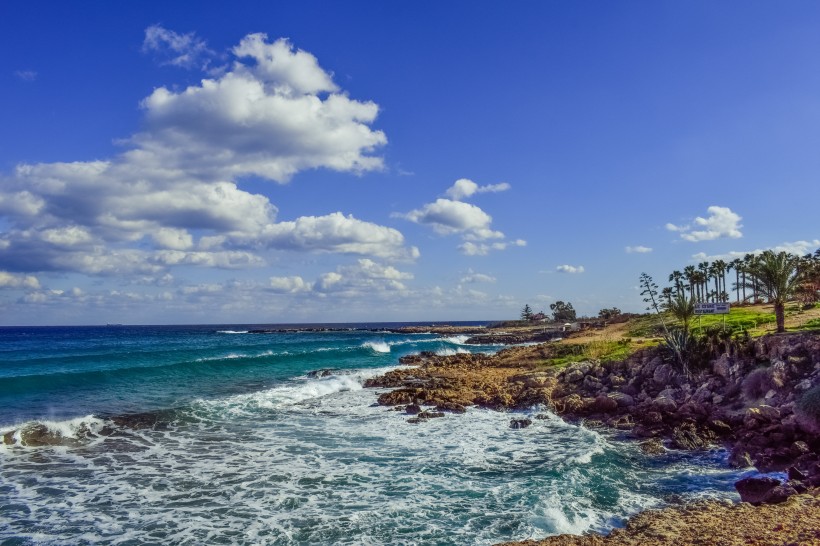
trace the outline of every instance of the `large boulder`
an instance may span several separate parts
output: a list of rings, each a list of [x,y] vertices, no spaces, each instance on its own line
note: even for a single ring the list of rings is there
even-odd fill
[[[741,497],[741,502],[748,502],[753,505],[782,503],[787,500],[789,496],[798,493],[791,485],[783,484],[777,479],[770,477],[749,477],[740,480],[735,483],[735,487]]]

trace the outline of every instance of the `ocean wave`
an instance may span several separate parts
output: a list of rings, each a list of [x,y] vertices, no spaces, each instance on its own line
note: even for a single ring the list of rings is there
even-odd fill
[[[457,336],[452,336],[444,338],[443,339],[445,342],[458,345],[464,345],[468,339],[473,336],[463,335],[455,335]]]
[[[456,349],[450,348],[445,348],[437,350],[435,353],[438,356],[452,356],[458,354],[466,354],[471,352],[460,347],[454,348]]]
[[[47,420],[35,420],[16,425],[0,427],[0,445],[11,446],[41,447],[46,446],[75,446],[89,443],[99,438],[102,431],[109,423],[92,415],[86,416],[59,421]]]
[[[383,341],[367,341],[362,344],[361,347],[369,349],[374,352],[379,353],[389,353],[391,350],[391,344],[387,342]]]
[[[250,332],[247,330],[236,331],[232,330],[220,330],[216,332],[222,334],[246,334]]]

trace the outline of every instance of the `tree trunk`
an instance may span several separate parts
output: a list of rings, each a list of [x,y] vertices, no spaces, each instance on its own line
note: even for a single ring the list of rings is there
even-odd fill
[[[785,312],[784,308],[785,306],[783,302],[775,302],[774,306],[776,317],[777,328],[777,332],[780,333],[785,332],[785,324],[784,326],[785,318]]]

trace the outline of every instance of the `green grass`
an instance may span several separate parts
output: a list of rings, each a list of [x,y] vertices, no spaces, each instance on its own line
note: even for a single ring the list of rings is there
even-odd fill
[[[627,338],[617,340],[603,340],[580,344],[554,344],[551,348],[551,357],[540,361],[538,366],[549,367],[564,367],[572,363],[588,360],[607,361],[619,361],[625,359],[641,346]]]
[[[726,328],[734,332],[738,332],[746,330],[753,330],[761,326],[775,322],[776,318],[774,313],[765,313],[758,310],[744,307],[736,307],[731,309],[729,314],[725,315],[706,315],[694,318],[689,325],[696,331],[699,329],[705,329],[715,325],[722,326],[724,323],[724,316]]]
[[[820,329],[820,318],[816,318],[808,321],[796,329],[803,331],[810,330],[815,330]]]

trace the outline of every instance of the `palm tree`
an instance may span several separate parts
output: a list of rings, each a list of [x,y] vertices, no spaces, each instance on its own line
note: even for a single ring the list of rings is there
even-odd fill
[[[690,297],[694,298],[695,280],[697,273],[693,264],[688,266],[684,267],[683,275],[689,284]]]
[[[674,283],[675,288],[677,292],[683,292],[683,286],[682,281],[684,277],[680,271],[676,270],[669,275],[669,282]]]
[[[716,301],[725,301],[724,292],[725,294],[725,276],[728,265],[725,261],[719,259],[712,262],[712,273],[715,279],[717,297]]]
[[[709,262],[705,261],[698,264],[698,268],[701,273],[701,281],[703,284],[702,301],[708,301],[708,290],[709,268]]]
[[[743,284],[751,286],[754,290],[767,298],[769,302],[774,304],[777,326],[777,332],[784,332],[785,309],[785,302],[793,298],[803,279],[798,271],[798,257],[785,252],[775,253],[770,250],[766,250],[755,259],[752,267],[749,271],[750,278]]]
[[[740,273],[743,268],[742,261],[738,258],[737,258],[731,262],[731,265],[734,269],[736,273],[736,280],[735,287],[737,294],[737,302],[739,305],[740,301],[740,291],[741,287],[740,282]]]

